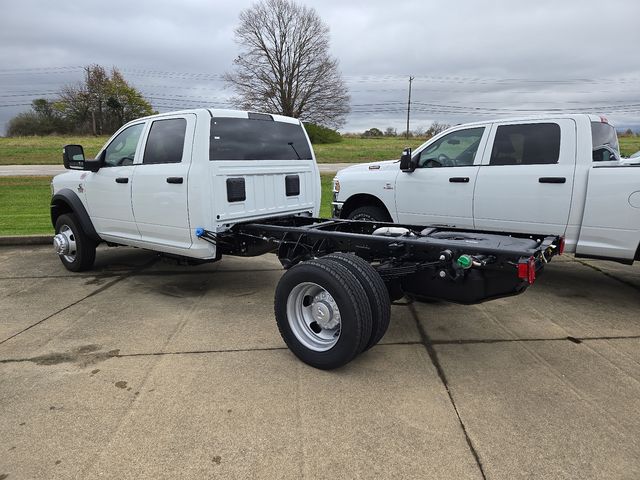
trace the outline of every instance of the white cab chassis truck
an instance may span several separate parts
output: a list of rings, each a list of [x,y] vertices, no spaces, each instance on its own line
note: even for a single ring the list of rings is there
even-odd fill
[[[582,114],[488,121],[456,126],[432,138],[414,151],[405,151],[401,162],[389,161],[358,165],[340,171],[334,181],[333,215],[338,218],[420,224],[499,232],[535,232],[565,236],[567,251],[582,257],[607,259],[629,264],[640,259],[640,166],[621,160],[615,129],[604,117]]]
[[[559,236],[483,234],[470,231],[347,220],[319,220],[320,192],[319,174],[311,144],[300,120],[281,116],[230,110],[198,109],[151,116],[132,121],[116,132],[92,161],[85,158],[81,145],[67,145],[63,152],[64,166],[71,170],[52,179],[51,219],[55,228],[54,247],[64,266],[73,272],[92,268],[98,243],[139,247],[193,263],[218,261],[223,255],[251,256],[275,252],[286,270],[275,291],[275,316],[280,333],[291,351],[307,364],[324,369],[338,368],[377,343],[384,335],[390,322],[390,299],[407,294],[417,299],[436,298],[468,304],[521,293],[532,283],[548,261],[564,247]]]

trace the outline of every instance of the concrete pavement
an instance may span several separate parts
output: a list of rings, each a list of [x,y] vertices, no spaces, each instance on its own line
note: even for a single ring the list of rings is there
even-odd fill
[[[250,259],[226,258],[220,263],[182,268],[135,249],[99,249],[96,271],[82,274],[67,273],[48,247],[0,247],[0,479],[43,478],[501,478],[638,478],[640,474],[640,266],[627,267],[604,262],[553,261],[535,286],[520,296],[468,307],[443,303],[394,305],[391,328],[380,344],[338,371],[322,372],[303,365],[283,346],[273,319],[273,291],[282,271],[274,255]]]
[[[54,176],[67,171],[60,165],[0,165],[0,177],[5,176]],[[335,163],[331,164],[325,163],[320,163],[318,166],[321,173],[335,173],[340,170],[355,164],[349,163]]]

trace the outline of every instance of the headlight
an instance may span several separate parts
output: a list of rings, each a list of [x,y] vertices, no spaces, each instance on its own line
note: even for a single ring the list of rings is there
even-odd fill
[[[335,193],[339,193],[340,189],[340,183],[336,176],[333,179],[333,192]]]

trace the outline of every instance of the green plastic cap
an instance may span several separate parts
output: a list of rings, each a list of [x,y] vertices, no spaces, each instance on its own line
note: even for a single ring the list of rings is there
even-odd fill
[[[469,269],[472,265],[472,258],[468,255],[461,255],[457,260],[458,265],[464,269]]]

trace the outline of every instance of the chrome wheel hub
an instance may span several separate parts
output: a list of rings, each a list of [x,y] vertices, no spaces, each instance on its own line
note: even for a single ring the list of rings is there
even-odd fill
[[[336,303],[332,296],[328,292],[325,291],[315,296],[312,305],[312,315],[315,320],[322,329],[335,329],[340,323],[340,314]]]
[[[298,340],[306,347],[315,351],[326,351],[333,347],[337,342],[340,336],[341,318],[338,306],[331,294],[319,285],[309,282],[305,282],[294,287],[289,294],[287,301],[287,317],[292,331]]]
[[[55,252],[70,262],[74,261],[76,257],[77,249],[75,237],[74,233],[68,225],[62,225],[58,234],[55,235],[53,239],[53,244]]]

